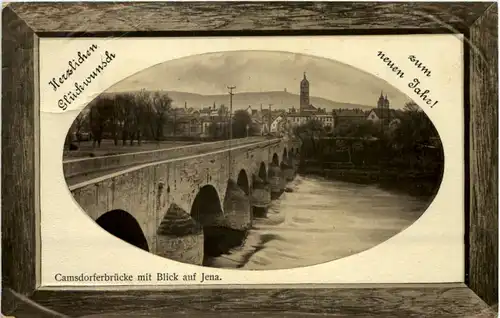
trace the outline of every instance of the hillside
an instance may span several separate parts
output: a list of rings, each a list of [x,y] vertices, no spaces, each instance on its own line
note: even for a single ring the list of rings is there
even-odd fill
[[[251,92],[235,93],[233,96],[233,110],[246,109],[249,105],[254,109],[259,109],[261,105],[266,110],[271,103],[273,109],[288,109],[292,107],[299,108],[299,95],[281,91],[272,91],[270,92]],[[173,107],[184,107],[185,103],[190,107],[197,109],[210,106],[214,104],[219,105],[224,104],[229,107],[229,94],[211,95],[203,95],[191,93],[174,91],[166,91],[173,101]],[[371,109],[375,106],[353,104],[333,101],[318,97],[310,97],[311,103],[316,107],[324,108],[328,111],[339,108],[359,108],[365,110]],[[111,95],[116,93],[107,93]]]

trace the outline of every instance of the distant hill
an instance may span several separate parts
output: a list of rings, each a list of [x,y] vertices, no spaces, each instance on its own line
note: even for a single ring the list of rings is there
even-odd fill
[[[259,109],[261,104],[264,109],[268,109],[270,103],[273,109],[282,109],[287,110],[292,107],[299,108],[299,95],[290,93],[283,91],[271,91],[269,92],[251,92],[235,93],[233,96],[233,110],[246,109],[249,105],[254,109]],[[173,91],[164,91],[172,98],[174,107],[183,107],[187,102],[187,106],[196,109],[200,109],[204,107],[212,106],[214,102],[218,106],[222,104],[229,106],[229,94],[211,95],[203,95],[192,93]],[[370,110],[376,106],[363,105],[339,102],[317,97],[311,97],[310,100],[315,107],[326,108],[327,111],[340,108],[347,108],[351,109],[358,108],[365,110]],[[110,94],[117,94],[115,93],[107,93]]]

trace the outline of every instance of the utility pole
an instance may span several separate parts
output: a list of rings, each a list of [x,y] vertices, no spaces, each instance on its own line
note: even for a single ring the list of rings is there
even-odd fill
[[[272,104],[269,104],[269,113],[268,118],[269,116],[268,121],[268,133],[271,134],[271,110]]]
[[[232,139],[232,107],[233,93],[233,89],[237,88],[235,87],[237,86],[228,86],[227,88],[229,89],[230,101],[229,122],[229,139]]]

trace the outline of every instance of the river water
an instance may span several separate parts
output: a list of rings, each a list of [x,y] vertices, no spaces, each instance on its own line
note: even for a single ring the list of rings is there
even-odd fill
[[[248,270],[263,270],[302,267],[327,262],[361,252],[381,243],[408,227],[422,215],[430,202],[423,199],[382,189],[374,185],[367,185],[329,180],[314,176],[297,176],[288,186],[294,192],[285,192],[279,199],[272,202],[266,218],[256,219],[243,245],[232,250],[228,253],[211,259],[208,266],[222,268],[238,268]]]

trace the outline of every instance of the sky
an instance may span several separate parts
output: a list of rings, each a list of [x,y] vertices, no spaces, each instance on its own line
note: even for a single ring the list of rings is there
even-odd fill
[[[244,92],[287,91],[291,93],[299,94],[301,81],[305,71],[310,84],[310,95],[325,98],[334,101],[375,106],[381,91],[388,95],[392,108],[402,108],[406,102],[411,99],[383,80],[361,70],[334,60],[293,53],[268,51],[232,51],[228,52],[202,54],[164,62],[139,72],[111,87],[107,92],[126,91],[133,91],[142,89],[153,90],[179,91],[207,95],[224,94],[228,92],[227,86],[236,86],[235,93]]]

